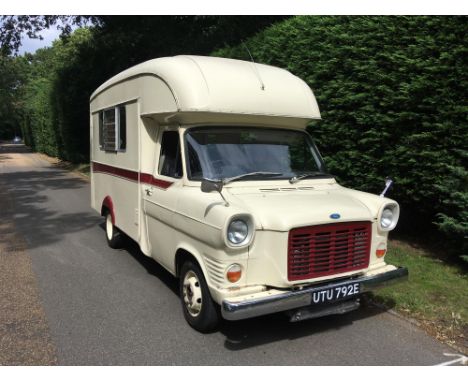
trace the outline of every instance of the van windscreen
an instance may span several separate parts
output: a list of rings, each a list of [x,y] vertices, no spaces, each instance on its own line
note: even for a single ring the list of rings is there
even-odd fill
[[[284,179],[312,172],[325,172],[323,161],[308,134],[302,131],[273,128],[243,127],[198,127],[189,129],[185,135],[188,176],[190,180],[198,180],[207,179],[220,180],[254,172],[267,173],[280,173],[273,177],[269,176],[268,179]],[[260,175],[250,177],[245,180],[252,180],[265,179]]]

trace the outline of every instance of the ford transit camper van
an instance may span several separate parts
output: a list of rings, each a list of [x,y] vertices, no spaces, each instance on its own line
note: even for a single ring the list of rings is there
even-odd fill
[[[400,206],[392,199],[342,187],[326,169],[320,154],[306,128],[311,121],[320,119],[319,107],[312,91],[303,80],[280,68],[232,59],[194,56],[178,56],[150,60],[122,72],[101,85],[92,95],[90,101],[91,151],[91,206],[105,217],[105,237],[112,249],[120,246],[124,235],[138,243],[144,255],[152,257],[180,281],[180,298],[184,316],[190,325],[201,332],[213,330],[221,318],[235,320],[285,311],[292,321],[347,312],[357,308],[362,294],[391,281],[403,280],[408,271],[385,263],[388,233],[396,227]]]

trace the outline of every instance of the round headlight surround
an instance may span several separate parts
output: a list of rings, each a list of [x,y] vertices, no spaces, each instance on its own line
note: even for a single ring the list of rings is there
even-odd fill
[[[380,230],[384,231],[388,231],[393,230],[396,226],[398,222],[399,216],[399,206],[396,204],[386,204],[379,214],[379,226]]]
[[[225,235],[224,235],[227,246],[235,248],[242,247],[249,245],[252,240],[254,232],[254,227],[252,218],[248,215],[235,215],[230,218],[225,230]]]

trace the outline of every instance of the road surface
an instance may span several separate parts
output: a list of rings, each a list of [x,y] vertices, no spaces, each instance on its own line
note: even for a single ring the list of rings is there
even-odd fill
[[[343,316],[328,317],[291,324],[280,315],[264,317],[237,322],[224,322],[219,331],[204,335],[192,330],[184,321],[178,296],[176,280],[152,260],[144,256],[133,243],[123,250],[111,250],[106,243],[101,217],[89,207],[89,183],[79,176],[56,167],[20,146],[0,145],[0,192],[5,205],[0,212],[3,221],[13,220],[17,242],[24,243],[22,250],[31,262],[31,276],[37,286],[37,303],[41,306],[48,333],[40,333],[55,351],[51,362],[63,365],[433,365],[449,360],[443,353],[455,353],[452,349],[440,343],[412,324],[394,315],[372,307],[367,307]],[[20,358],[9,363],[23,363]]]

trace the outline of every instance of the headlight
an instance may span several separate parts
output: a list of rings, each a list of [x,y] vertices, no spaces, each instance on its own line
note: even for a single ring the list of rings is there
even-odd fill
[[[248,237],[249,233],[249,228],[248,223],[241,219],[232,220],[228,227],[227,232],[228,241],[234,245],[240,245],[244,243]]]
[[[253,219],[251,215],[247,214],[239,214],[231,217],[227,223],[225,227],[224,235],[224,239],[226,246],[233,248],[239,248],[248,246],[252,242],[255,231],[255,227]]]
[[[394,229],[397,224],[399,216],[399,209],[398,205],[394,204],[390,204],[392,205],[386,205],[382,211],[380,217],[380,226],[382,230],[388,231]]]
[[[390,209],[384,209],[382,213],[381,220],[381,224],[382,228],[389,228],[391,225],[393,221],[393,217],[394,215],[392,210]]]

